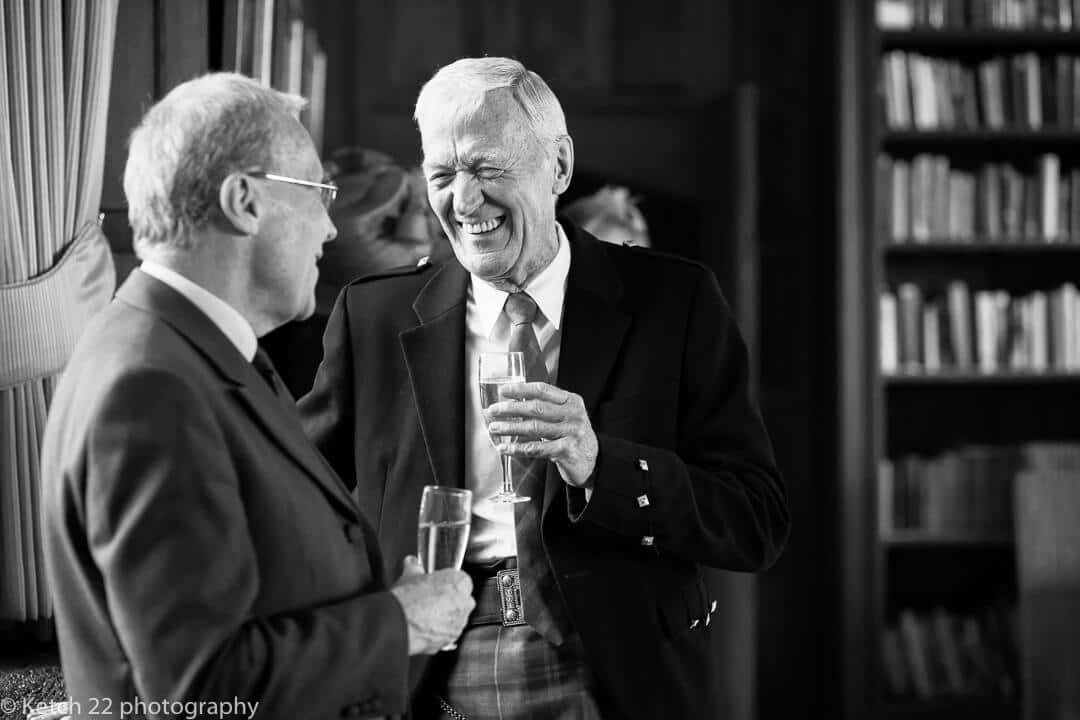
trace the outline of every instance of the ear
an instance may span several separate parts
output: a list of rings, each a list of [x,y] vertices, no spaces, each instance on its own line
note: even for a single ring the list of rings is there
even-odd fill
[[[266,203],[260,187],[243,173],[232,173],[222,182],[219,192],[219,204],[226,227],[231,233],[251,236],[257,234]]]
[[[556,140],[556,147],[554,169],[553,195],[561,195],[569,186],[572,177],[574,162],[574,151],[572,139],[567,135],[563,135]]]

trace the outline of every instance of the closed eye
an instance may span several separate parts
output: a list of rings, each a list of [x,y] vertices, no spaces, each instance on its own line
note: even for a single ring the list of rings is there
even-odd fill
[[[430,186],[441,187],[447,184],[452,176],[452,173],[440,172],[438,173],[434,173],[428,176],[427,182]]]

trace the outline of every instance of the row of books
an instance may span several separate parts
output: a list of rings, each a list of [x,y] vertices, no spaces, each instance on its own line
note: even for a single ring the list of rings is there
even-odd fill
[[[878,472],[878,524],[880,537],[887,538],[899,531],[918,531],[935,536],[991,536],[997,538],[1011,537],[1013,528],[1013,482],[1023,459],[1016,447],[973,445],[953,449],[932,457],[910,455],[880,460]]]
[[[877,22],[879,29],[898,30],[916,28],[949,29],[965,29],[972,28],[1070,30],[1080,26],[1080,0],[877,0]]]
[[[957,60],[931,57],[912,52],[892,51],[882,55],[880,82],[886,126],[892,129],[943,130],[1080,128],[1080,57],[1062,54],[1041,56],[1031,52],[995,57],[972,64],[966,64]]]
[[[1021,464],[1024,469],[1037,475],[1047,473],[1080,473],[1080,444],[1064,442],[1032,442],[1019,446]]]
[[[953,372],[991,374],[1008,371],[1036,372],[1080,370],[1080,295],[1073,283],[1016,297],[1003,290],[979,290],[972,292],[965,281],[949,282],[942,295],[925,295],[922,288],[911,281],[898,284],[895,292],[887,289],[881,293],[879,308],[881,369],[884,375]]]
[[[892,244],[973,242],[976,238],[986,242],[1080,243],[1080,168],[1063,169],[1058,154],[1049,153],[1036,157],[1033,168],[1025,171],[1010,163],[986,163],[973,169],[954,168],[948,156],[921,154],[907,160],[880,155],[877,162],[877,184],[876,215],[878,232]]]
[[[1011,699],[1019,695],[1016,617],[1016,609],[1000,606],[976,612],[954,612],[939,607],[929,611],[902,610],[895,623],[886,627],[881,640],[882,663],[888,692],[893,698],[927,700],[949,697],[960,698]]]

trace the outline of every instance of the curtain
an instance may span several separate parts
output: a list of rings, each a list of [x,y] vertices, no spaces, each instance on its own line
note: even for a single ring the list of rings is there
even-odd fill
[[[115,281],[107,244],[96,223],[101,194],[106,122],[118,0],[0,0],[0,323],[0,494],[0,620],[33,620],[52,617],[41,552],[39,446],[56,375],[61,370],[83,319],[108,300]]]

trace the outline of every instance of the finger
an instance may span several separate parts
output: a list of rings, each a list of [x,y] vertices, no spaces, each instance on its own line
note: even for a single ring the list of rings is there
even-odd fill
[[[514,399],[535,399],[542,400],[559,405],[567,404],[572,394],[546,382],[534,381],[523,383],[510,383],[500,386],[500,397]]]
[[[566,460],[570,455],[568,439],[564,437],[550,442],[540,441],[521,441],[500,443],[496,448],[499,453],[515,457],[536,458],[551,460]]]
[[[417,556],[411,555],[407,555],[404,559],[403,569],[401,577],[415,576],[425,574],[424,569]]]
[[[456,592],[471,596],[473,588],[473,582],[471,577],[465,572],[461,570],[456,569],[452,570],[453,576],[453,587]]]
[[[495,403],[488,407],[484,414],[488,420],[512,418],[534,418],[551,422],[557,422],[571,419],[577,416],[570,404],[560,405],[537,399],[527,400],[506,400]]]
[[[471,577],[463,571],[455,568],[444,568],[428,574],[435,582],[449,586],[450,590],[463,594],[471,594],[473,585]]]
[[[511,435],[521,437],[525,440],[553,440],[571,434],[573,428],[568,423],[560,422],[552,422],[533,419],[514,418],[494,421],[488,425],[488,431],[493,435]]]

